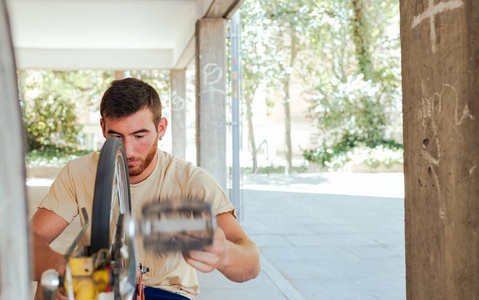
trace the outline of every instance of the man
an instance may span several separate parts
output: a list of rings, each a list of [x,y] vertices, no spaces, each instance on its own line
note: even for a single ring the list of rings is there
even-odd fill
[[[147,299],[176,299],[194,299],[198,294],[198,284],[194,268],[203,272],[210,272],[217,269],[232,281],[241,282],[257,277],[260,269],[258,248],[246,235],[234,216],[234,208],[217,182],[204,170],[158,149],[157,145],[166,132],[167,120],[161,117],[161,102],[157,93],[151,86],[137,79],[129,78],[114,81],[104,95],[100,106],[101,118],[100,123],[105,138],[119,137],[125,146],[131,191],[132,211],[139,219],[142,205],[163,199],[202,199],[211,203],[219,227],[215,230],[213,245],[202,250],[197,250],[184,253],[158,254],[140,249],[139,257],[142,264],[150,268],[150,272],[145,274],[143,280],[147,286],[145,293]],[[46,269],[55,268],[62,272],[66,266],[63,255],[52,250],[49,244],[58,237],[79,212],[80,207],[85,207],[91,217],[95,175],[99,154],[95,152],[71,161],[65,166],[55,180],[47,196],[43,199],[31,221],[33,235],[34,279],[38,281]],[[89,244],[90,232],[86,232],[82,244]],[[57,293],[58,299],[68,299],[63,293]],[[36,297],[41,298],[38,288]]]

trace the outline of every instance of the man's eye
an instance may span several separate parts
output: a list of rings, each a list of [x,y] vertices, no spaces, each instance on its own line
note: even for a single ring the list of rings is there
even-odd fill
[[[136,135],[135,137],[138,139],[140,139],[144,138],[144,135]]]

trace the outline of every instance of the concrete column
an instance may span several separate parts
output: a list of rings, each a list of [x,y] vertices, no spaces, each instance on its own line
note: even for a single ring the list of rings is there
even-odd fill
[[[227,176],[226,169],[226,85],[225,78],[226,70],[225,38],[225,20],[221,18],[216,19],[202,19],[197,21],[196,26],[196,112],[197,164],[206,170],[217,180],[224,190],[226,190],[226,180]]]
[[[401,27],[404,140],[406,268],[407,299],[477,299],[479,292],[479,94],[479,2],[475,0],[400,0]]]
[[[170,70],[171,94],[171,122],[172,146],[172,154],[184,159],[187,145],[186,140],[186,82],[185,70]]]

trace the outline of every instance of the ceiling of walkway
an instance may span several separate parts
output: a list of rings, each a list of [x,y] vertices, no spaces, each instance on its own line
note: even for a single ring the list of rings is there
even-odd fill
[[[18,69],[27,69],[36,68],[62,70],[91,69],[125,70],[134,69],[183,69],[194,58],[194,37],[196,20],[203,18],[230,18],[243,1],[241,0],[66,0],[8,0],[8,6]]]

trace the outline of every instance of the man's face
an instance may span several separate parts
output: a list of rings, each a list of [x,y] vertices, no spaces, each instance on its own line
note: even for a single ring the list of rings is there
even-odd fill
[[[141,182],[149,176],[155,167],[156,161],[156,154],[159,137],[164,135],[166,128],[166,119],[161,119],[158,125],[158,131],[153,121],[153,114],[147,107],[130,116],[119,119],[106,118],[101,120],[102,131],[105,138],[114,137],[120,138],[124,145],[126,154],[130,180],[130,183],[134,183]]]

